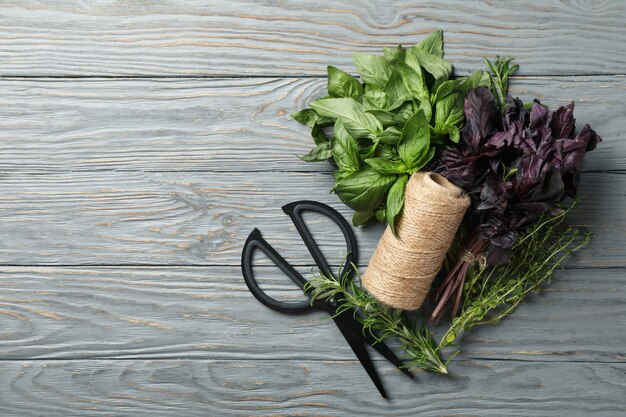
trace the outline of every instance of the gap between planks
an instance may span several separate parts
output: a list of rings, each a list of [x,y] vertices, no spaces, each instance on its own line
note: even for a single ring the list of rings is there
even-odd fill
[[[298,79],[325,80],[327,76],[308,74],[298,74],[294,75],[286,74],[271,75],[273,74],[262,75],[254,74],[250,75],[242,74],[188,75],[161,75],[157,74],[149,75],[28,75],[6,74],[0,76],[0,80],[15,81],[64,80],[77,81],[84,80],[88,81],[107,80],[115,81],[116,80],[209,80],[232,79],[236,80],[259,79]],[[512,76],[510,81],[526,79],[559,78],[581,78],[626,77],[626,72],[622,73],[618,72],[610,74],[599,73],[590,73],[581,74],[558,74],[554,73],[536,74],[528,74]],[[452,79],[459,78],[453,74]]]
[[[17,172],[24,175],[43,176],[62,173],[104,173],[111,172],[134,173],[213,173],[218,174],[241,173],[241,170],[226,170],[204,169],[171,170],[131,169],[104,168],[96,169],[82,169],[78,170],[70,169],[66,171],[45,171],[23,170],[4,170],[0,169],[0,174],[9,174]],[[319,174],[332,174],[334,170],[276,170],[272,169],[268,170],[246,169],[245,173],[274,173]],[[626,174],[626,170],[622,169],[592,170],[587,170],[583,169],[580,173],[603,174]]]
[[[146,361],[150,362],[155,361],[185,361],[209,363],[229,363],[231,362],[242,363],[275,362],[300,363],[328,363],[359,364],[359,360],[343,359],[338,359],[334,360],[326,359],[318,359],[306,357],[298,358],[299,357],[282,358],[278,357],[270,358],[244,358],[222,359],[199,358],[193,357],[149,356],[145,357],[141,356],[125,358],[101,356],[88,358],[80,357],[65,357],[61,358],[51,357],[0,358],[0,363],[25,362],[92,362],[105,361],[128,362]],[[586,359],[588,360],[570,360],[528,359],[497,357],[475,356],[468,354],[465,355],[461,354],[450,359],[449,363],[463,363],[468,361],[483,362],[526,363],[553,363],[560,364],[564,363],[593,364],[626,365],[626,363],[613,361]],[[377,356],[371,358],[373,362],[387,363],[390,361],[375,354]]]
[[[162,269],[175,268],[179,269],[183,268],[192,269],[221,268],[230,268],[240,266],[237,264],[191,264],[187,263],[183,264],[141,264],[137,263],[123,264],[66,264],[44,263],[38,263],[36,264],[0,264],[0,268],[6,267],[15,268],[54,268],[77,269],[92,268],[115,269],[128,269],[132,268],[143,269]],[[568,266],[563,266],[562,270],[626,270],[626,266]],[[316,267],[316,265],[311,263],[289,263],[295,267],[301,267],[305,268],[312,267]],[[272,268],[273,266],[265,264],[255,265],[256,268]],[[358,267],[365,268],[369,265],[359,263]]]

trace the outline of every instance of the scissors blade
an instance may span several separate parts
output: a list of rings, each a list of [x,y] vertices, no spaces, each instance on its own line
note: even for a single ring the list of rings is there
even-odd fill
[[[349,315],[349,313],[341,313],[343,314],[332,316],[334,321],[360,362],[374,384],[383,398],[388,398],[386,392],[367,350],[364,341],[358,333],[358,329],[354,327],[353,320]]]
[[[366,330],[363,336],[366,342],[376,350],[384,357],[406,375],[412,379],[414,379],[414,375],[407,369],[405,365],[385,343],[381,341],[379,341],[372,335]]]

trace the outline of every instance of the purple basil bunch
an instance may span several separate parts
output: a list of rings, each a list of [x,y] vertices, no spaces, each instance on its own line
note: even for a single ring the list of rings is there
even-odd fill
[[[486,87],[480,87],[468,92],[463,106],[467,120],[459,146],[441,152],[439,171],[450,180],[464,189],[472,199],[469,223],[479,238],[488,242],[487,264],[496,264],[508,261],[510,251],[519,233],[538,219],[543,214],[555,215],[561,212],[561,203],[568,197],[576,197],[581,168],[586,152],[593,150],[602,139],[587,124],[575,135],[574,102],[553,112],[536,100],[528,111],[519,99],[508,97],[508,102],[502,113],[490,89]]]

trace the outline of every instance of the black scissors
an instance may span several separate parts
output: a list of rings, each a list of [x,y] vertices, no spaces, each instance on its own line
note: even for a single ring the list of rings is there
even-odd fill
[[[268,242],[264,240],[259,230],[255,228],[250,234],[244,246],[242,254],[242,270],[244,279],[251,292],[260,302],[273,309],[281,312],[293,314],[306,312],[317,309],[325,311],[330,315],[350,346],[382,396],[387,399],[387,395],[367,350],[366,345],[370,345],[408,376],[413,378],[412,373],[405,368],[403,363],[382,341],[378,341],[370,331],[364,331],[363,326],[347,311],[337,315],[337,310],[342,300],[317,300],[311,304],[311,296],[305,289],[306,281]],[[356,239],[351,227],[344,218],[334,209],[322,203],[304,200],[291,203],[282,207],[283,211],[290,217],[320,271],[324,276],[337,278],[332,272],[309,230],[302,218],[302,213],[306,211],[315,212],[324,215],[334,221],[340,229],[345,239],[348,253],[338,277],[343,277],[354,272],[352,264],[357,262],[358,251]],[[252,267],[253,254],[255,249],[259,249],[284,273],[304,291],[308,299],[300,302],[285,302],[276,300],[264,293],[255,279]]]

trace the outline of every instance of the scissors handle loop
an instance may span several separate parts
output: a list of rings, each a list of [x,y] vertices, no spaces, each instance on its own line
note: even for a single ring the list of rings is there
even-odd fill
[[[358,263],[358,252],[356,238],[351,227],[342,215],[333,208],[325,204],[319,202],[307,200],[303,200],[290,203],[282,207],[283,211],[290,217],[321,273],[327,277],[332,278],[333,274],[319,247],[316,243],[302,217],[302,213],[306,211],[316,212],[330,218],[340,229],[344,237],[346,244],[347,255],[342,268],[338,275],[337,279],[341,279],[348,271],[352,272],[351,263]]]
[[[307,280],[298,272],[263,238],[260,231],[255,228],[250,234],[244,246],[242,253],[242,273],[246,284],[254,296],[263,304],[277,311],[289,313],[298,313],[308,311],[315,307],[322,308],[321,304],[311,305],[311,295],[304,290]],[[315,241],[309,229],[302,218],[302,213],[307,211],[316,212],[330,218],[340,229],[346,241],[347,257],[339,277],[343,277],[347,272],[352,273],[351,263],[356,262],[357,252],[357,243],[353,231],[343,216],[334,209],[322,203],[306,200],[293,202],[282,207],[283,211],[290,217],[321,273],[330,278],[335,278],[319,247]],[[254,276],[252,265],[254,250],[260,250],[286,275],[302,289],[305,293],[308,299],[303,301],[295,302],[278,301],[266,294],[260,287]]]
[[[263,238],[260,231],[255,228],[250,234],[245,244],[242,254],[242,271],[245,282],[252,294],[263,304],[275,310],[286,313],[298,313],[307,311],[313,308],[310,300],[310,296],[306,291],[305,293],[308,299],[300,302],[289,302],[279,301],[269,296],[261,289],[256,280],[252,268],[252,263],[254,251],[256,249],[260,250],[285,274],[303,290],[307,281]]]

